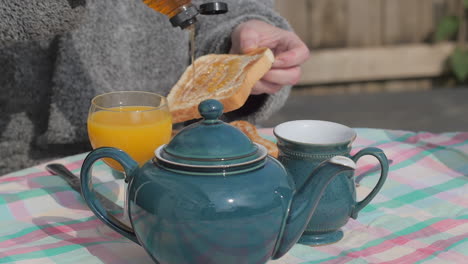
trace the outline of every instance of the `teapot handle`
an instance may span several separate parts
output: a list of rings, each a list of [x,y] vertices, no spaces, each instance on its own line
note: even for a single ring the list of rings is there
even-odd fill
[[[138,163],[133,160],[129,155],[120,149],[108,147],[94,149],[85,159],[80,174],[82,195],[92,212],[104,223],[122,235],[136,243],[139,244],[138,240],[132,228],[126,225],[112,215],[107,212],[95,195],[93,191],[91,168],[96,161],[102,158],[112,158],[121,164],[125,171],[126,179],[124,180],[129,182],[138,168]]]
[[[358,159],[366,155],[370,155],[375,157],[379,161],[381,169],[381,173],[378,181],[376,185],[370,193],[361,201],[356,203],[354,208],[351,213],[351,217],[355,219],[357,218],[359,211],[363,209],[376,195],[382,187],[387,177],[388,172],[389,168],[389,163],[387,157],[381,149],[373,147],[369,147],[361,150],[352,157],[350,158],[357,163]]]

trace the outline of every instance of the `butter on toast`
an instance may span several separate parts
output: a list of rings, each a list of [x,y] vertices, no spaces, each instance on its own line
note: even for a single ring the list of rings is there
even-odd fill
[[[224,112],[229,112],[237,109],[244,105],[255,83],[263,77],[270,69],[274,60],[274,56],[271,50],[267,48],[261,48],[247,54],[242,55],[226,54],[211,54],[200,57],[195,60],[195,77],[192,64],[184,72],[179,80],[171,90],[167,98],[170,110],[172,114],[173,123],[177,123],[193,119],[200,118],[198,111],[198,106],[201,101],[208,99],[217,99],[224,105]]]

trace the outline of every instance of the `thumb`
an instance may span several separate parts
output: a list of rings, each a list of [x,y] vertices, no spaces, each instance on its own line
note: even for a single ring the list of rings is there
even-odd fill
[[[247,53],[258,48],[259,39],[259,35],[257,31],[252,28],[246,27],[245,27],[240,34],[240,48],[242,53]]]

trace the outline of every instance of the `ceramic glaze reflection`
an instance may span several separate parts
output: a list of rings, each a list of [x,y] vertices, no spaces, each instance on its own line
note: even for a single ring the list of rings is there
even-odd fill
[[[145,172],[134,179],[131,186],[141,186],[137,189],[131,189],[129,195],[129,205],[133,228],[138,237],[139,241],[146,241],[143,245],[150,255],[158,256],[157,261],[164,263],[218,263],[222,258],[224,263],[243,263],[247,256],[251,256],[248,263],[266,263],[273,253],[283,218],[278,216],[284,215],[289,205],[289,200],[292,195],[291,189],[288,182],[277,172],[279,164],[275,163],[268,163],[264,169],[223,177],[194,177],[190,175],[175,175],[162,170],[149,170],[142,168]],[[264,184],[245,184],[251,179]],[[234,186],[244,186],[238,189]],[[145,166],[152,167],[152,163]]]

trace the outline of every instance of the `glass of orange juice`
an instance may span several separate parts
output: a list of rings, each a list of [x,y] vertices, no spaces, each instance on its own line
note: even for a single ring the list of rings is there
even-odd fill
[[[156,93],[137,91],[120,91],[99,95],[92,99],[87,121],[88,135],[93,148],[106,147],[114,147],[123,150],[141,165],[152,158],[154,155],[154,150],[161,145],[168,143],[170,139],[172,130],[172,121],[166,98]],[[117,170],[123,171],[119,163],[113,160],[104,160],[108,165]]]
[[[124,91],[120,92],[113,92],[99,95],[92,99],[87,122],[89,139],[93,148],[104,147],[114,147],[123,150],[141,165],[152,158],[154,155],[154,150],[161,145],[169,142],[172,130],[172,121],[166,98],[158,94],[148,92],[136,91]],[[117,170],[122,171],[121,166],[116,162],[112,160],[104,160],[108,165]]]

